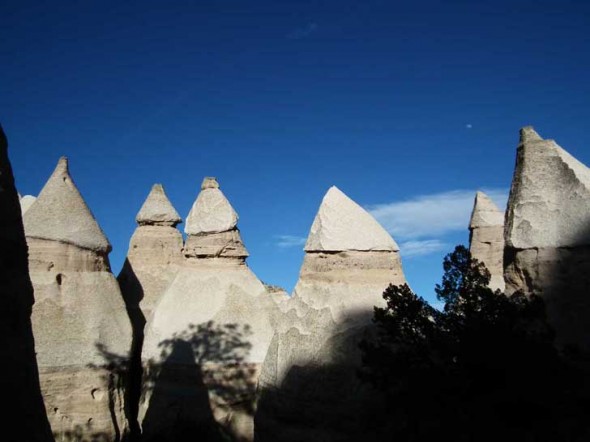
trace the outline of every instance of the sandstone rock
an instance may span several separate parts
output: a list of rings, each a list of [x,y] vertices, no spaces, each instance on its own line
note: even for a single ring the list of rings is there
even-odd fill
[[[111,251],[111,245],[98,225],[89,209],[69,175],[67,158],[63,157],[59,161],[57,167],[39,195],[35,204],[30,207],[24,218],[24,223],[27,237],[72,244],[81,248],[104,253]]]
[[[202,184],[201,191],[197,199],[193,205],[186,221],[185,233],[189,235],[195,235],[211,233],[217,233],[231,230],[235,228],[238,220],[238,216],[234,209],[221,191],[215,178],[205,178]]]
[[[0,344],[3,350],[3,357],[0,372],[0,389],[6,401],[3,408],[3,440],[10,442],[28,441],[33,442],[48,442],[53,441],[40,390],[38,368],[35,356],[35,348],[30,317],[33,303],[33,288],[28,274],[27,251],[18,196],[15,188],[13,174],[8,155],[8,143],[0,125],[0,292],[2,296],[2,305],[0,309]]]
[[[590,299],[587,295],[590,291],[590,208],[590,170],[551,140],[543,140],[531,127],[522,128],[506,217],[505,238],[504,272],[507,294],[518,290],[539,295],[545,299],[549,317],[556,329],[559,342],[563,344],[574,343],[590,349]]]
[[[484,192],[477,192],[475,199],[469,227],[470,231],[470,250],[472,257],[484,263],[489,272],[491,277],[489,285],[493,290],[498,289],[503,292],[505,287],[503,272],[504,234],[504,214]]]
[[[305,252],[328,251],[366,250],[383,251],[399,251],[397,244],[379,223],[367,212],[333,185],[324,196],[320,209],[313,222],[305,247]]]
[[[24,195],[20,200],[21,211],[23,216],[28,210],[31,206],[36,200],[36,197],[35,197],[31,195]]]
[[[140,408],[140,419],[145,440],[178,440],[187,434],[207,440],[224,434],[236,440],[252,440],[255,387],[260,366],[265,356],[273,332],[270,318],[278,308],[263,285],[244,262],[248,255],[242,243],[236,223],[238,217],[214,179],[205,179],[201,191],[187,219],[187,238],[178,272],[156,306],[147,324],[142,356],[145,371],[144,380],[145,393]]]
[[[120,376],[122,368],[126,365],[131,344],[131,329],[119,287],[110,270],[108,259],[110,245],[89,210],[69,174],[66,160],[62,158],[35,203],[25,216],[25,231],[29,248],[29,266],[36,299],[32,316],[33,330],[36,343],[42,393],[52,430],[61,439],[80,433],[80,437],[99,438],[110,441],[116,440],[127,431]],[[114,368],[106,368],[110,363]]]
[[[166,225],[175,226],[183,221],[168,199],[161,184],[154,184],[147,198],[136,217],[136,220],[139,225]]]
[[[381,294],[389,284],[401,284],[405,282],[398,248],[394,241],[370,215],[333,186],[325,196],[310,232],[306,247],[306,253],[294,294],[281,308],[284,312],[265,359],[259,382],[260,395],[259,406],[256,416],[256,441],[345,440],[365,440],[369,435],[363,425],[378,401],[357,379],[356,372],[360,362],[358,342],[370,332],[374,305],[385,305]]]

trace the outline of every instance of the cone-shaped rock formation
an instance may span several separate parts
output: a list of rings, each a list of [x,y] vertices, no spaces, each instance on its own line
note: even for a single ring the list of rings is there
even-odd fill
[[[270,317],[277,308],[264,286],[245,263],[247,253],[242,243],[237,225],[237,215],[213,178],[205,178],[201,191],[187,219],[186,231],[188,235],[183,252],[184,257],[174,279],[161,298],[147,323],[142,358],[145,369],[144,384],[147,391],[140,407],[140,417],[145,440],[180,440],[187,431],[206,438],[218,431],[229,433],[237,440],[252,440],[254,395],[258,372],[273,334]],[[177,396],[182,390],[194,392],[190,399]]]
[[[470,231],[470,250],[472,257],[483,263],[489,271],[491,276],[489,286],[494,290],[498,289],[504,291],[503,259],[504,247],[504,214],[486,194],[482,192],[477,192],[475,199],[469,227]]]
[[[0,125],[0,293],[2,297],[2,308],[0,308],[0,342],[3,352],[0,374],[0,387],[7,402],[3,408],[3,440],[11,442],[23,441],[38,442],[48,442],[53,440],[47,419],[40,390],[38,369],[35,357],[35,348],[30,317],[33,303],[33,289],[28,274],[27,251],[18,197],[8,156],[8,147],[6,138]]]
[[[122,393],[118,373],[126,365],[131,344],[131,328],[119,287],[109,268],[108,255],[110,245],[84,201],[69,174],[67,160],[62,158],[36,201],[24,217],[25,231],[29,248],[29,265],[36,301],[34,305],[32,319],[42,391],[52,431],[60,438],[80,432],[85,437],[100,437],[104,440],[115,440],[126,431],[127,426],[123,411]]]
[[[570,155],[552,140],[543,140],[530,126],[521,130],[520,142],[517,151],[516,165],[509,198],[506,218],[505,237],[506,250],[504,260],[506,288],[508,294],[518,290],[539,295],[545,299],[549,316],[557,331],[557,338],[562,344],[575,343],[590,349],[590,297],[590,218],[590,169]]]
[[[292,297],[281,306],[284,316],[272,341],[262,369],[259,385],[261,397],[256,418],[256,441],[347,440],[362,440],[364,430],[358,424],[369,411],[366,403],[372,403],[371,395],[360,385],[356,376],[359,360],[358,340],[367,333],[373,314],[373,306],[385,304],[382,295],[389,284],[401,284],[405,282],[397,245],[385,230],[362,208],[333,186],[326,194],[314,222],[305,248],[306,252],[299,278]]]

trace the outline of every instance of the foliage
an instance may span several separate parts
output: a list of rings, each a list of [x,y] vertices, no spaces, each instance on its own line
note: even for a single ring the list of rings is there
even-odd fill
[[[554,333],[547,321],[543,300],[535,296],[526,297],[518,293],[509,297],[488,287],[490,275],[483,265],[470,257],[469,250],[459,245],[454,252],[445,257],[443,282],[435,288],[438,299],[445,302],[443,311],[437,311],[405,285],[387,287],[383,296],[388,305],[384,308],[375,308],[374,319],[378,332],[375,339],[361,342],[363,364],[359,376],[383,393],[387,420],[384,426],[392,440],[422,441],[435,437],[458,441],[516,440],[525,441],[566,440],[589,440],[586,420],[588,400],[581,371],[556,350],[554,343]]]

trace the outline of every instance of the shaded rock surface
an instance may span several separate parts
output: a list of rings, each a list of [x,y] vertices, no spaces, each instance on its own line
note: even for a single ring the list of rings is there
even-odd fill
[[[40,389],[39,376],[35,353],[35,345],[30,317],[34,300],[33,289],[28,272],[27,249],[18,198],[11,166],[8,156],[8,142],[0,126],[0,292],[2,299],[0,310],[0,343],[4,352],[0,372],[0,386],[3,395],[7,400],[2,412],[3,440],[10,442],[24,441],[37,442],[53,441]]]
[[[494,290],[498,289],[504,291],[505,286],[504,282],[503,267],[504,241],[504,214],[486,194],[482,192],[477,192],[475,199],[469,227],[470,233],[470,250],[472,257],[484,263],[491,276],[489,286]]]
[[[381,294],[390,283],[400,284],[405,282],[397,246],[387,232],[363,209],[334,187],[327,192],[312,227],[300,275],[292,297],[281,306],[283,313],[264,362],[259,382],[260,397],[256,420],[256,441],[347,440],[365,440],[370,437],[370,416],[378,402],[375,398],[375,393],[359,383],[355,373],[361,361],[357,342],[370,334],[373,306],[385,304]],[[348,230],[347,225],[358,226],[359,230]]]
[[[43,397],[52,430],[60,440],[75,437],[98,437],[102,440],[118,440],[127,430],[122,393],[122,369],[126,364],[131,345],[131,328],[119,287],[111,272],[108,259],[109,243],[86,205],[68,172],[67,160],[62,158],[35,203],[25,215],[25,231],[29,248],[29,267],[36,298],[32,318]]]
[[[556,329],[558,341],[564,344],[576,344],[590,348],[590,299],[588,295],[590,291],[590,170],[564,150],[554,140],[543,140],[530,126],[522,129],[506,216],[504,270],[507,293],[518,291],[540,295],[545,299],[550,319]]]
[[[188,235],[179,268],[173,280],[155,307],[147,324],[142,354],[144,369],[144,394],[140,408],[140,420],[145,440],[179,440],[190,429],[191,433],[210,440],[223,437],[233,440],[252,440],[255,387],[260,367],[273,334],[271,317],[277,309],[276,304],[263,285],[245,263],[247,254],[237,228],[237,215],[213,179],[207,177],[187,219],[186,231]],[[179,398],[182,391],[193,391],[190,397]],[[159,414],[153,410],[170,410]]]

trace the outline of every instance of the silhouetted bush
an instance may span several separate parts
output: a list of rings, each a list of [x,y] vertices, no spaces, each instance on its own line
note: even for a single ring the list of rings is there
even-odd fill
[[[557,350],[554,344],[554,333],[547,321],[543,300],[536,296],[526,297],[518,293],[508,297],[487,287],[491,276],[484,265],[471,258],[468,249],[458,245],[454,252],[445,257],[443,282],[435,288],[438,299],[445,302],[443,311],[437,311],[405,285],[388,287],[383,295],[388,307],[375,309],[374,315],[377,331],[375,338],[361,342],[363,365],[358,375],[386,396],[381,427],[385,438],[398,441],[420,441],[434,438],[461,441],[515,440],[524,441],[575,441],[590,440],[588,417],[589,394],[582,363]]]

